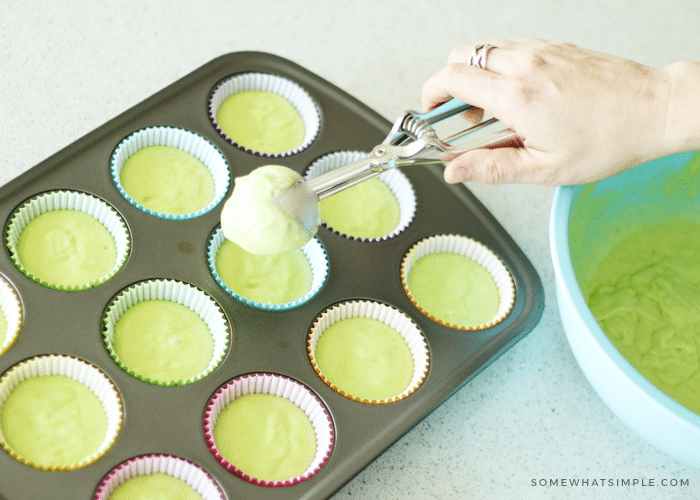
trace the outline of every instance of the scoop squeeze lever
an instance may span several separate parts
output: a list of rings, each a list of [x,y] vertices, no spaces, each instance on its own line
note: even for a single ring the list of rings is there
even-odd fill
[[[421,165],[441,163],[440,152],[460,153],[494,144],[514,137],[516,133],[494,118],[488,119],[443,139],[439,139],[433,125],[434,124],[459,115],[474,107],[453,98],[425,114],[420,114],[414,111],[407,111],[396,120],[391,130],[383,142],[375,147],[366,157],[307,181],[301,180],[280,194],[275,200],[277,207],[297,221],[314,235],[320,223],[320,200],[377,175],[389,169],[409,165]],[[491,131],[477,138],[468,137],[478,131]]]

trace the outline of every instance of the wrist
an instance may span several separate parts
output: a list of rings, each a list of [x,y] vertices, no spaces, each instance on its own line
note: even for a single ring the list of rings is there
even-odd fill
[[[663,69],[669,90],[668,95],[665,126],[663,138],[664,154],[670,154],[687,151],[700,150],[700,62],[683,61],[672,64]]]

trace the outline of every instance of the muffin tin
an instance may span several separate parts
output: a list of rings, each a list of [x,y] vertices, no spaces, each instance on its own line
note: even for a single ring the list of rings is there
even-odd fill
[[[13,500],[55,499],[60,500],[92,499],[101,482],[118,466],[140,456],[159,454],[189,461],[215,479],[226,498],[288,499],[329,497],[441,403],[536,326],[544,308],[542,285],[531,263],[495,219],[463,185],[445,185],[440,165],[403,168],[416,194],[415,217],[401,233],[379,242],[357,241],[321,227],[317,236],[328,257],[328,277],[318,292],[302,304],[280,310],[260,309],[235,300],[215,279],[208,264],[208,246],[219,225],[222,203],[193,217],[177,220],[155,217],[132,205],[119,191],[109,168],[116,147],[133,132],[151,127],[171,127],[192,131],[211,143],[226,159],[232,180],[264,164],[281,164],[304,174],[315,160],[337,151],[369,151],[385,137],[392,124],[333,85],[292,62],[267,53],[240,52],[219,57],[128,110],[0,188],[0,218],[3,222],[3,250],[0,254],[0,273],[16,290],[22,304],[22,326],[16,341],[0,357],[0,375],[27,358],[49,354],[70,355],[97,366],[118,388],[124,411],[123,426],[113,446],[97,461],[76,471],[46,472],[23,464],[0,451],[0,499]],[[308,479],[289,486],[271,487],[252,484],[227,471],[209,450],[204,429],[207,406],[218,390],[241,376],[258,373],[290,378],[308,388],[329,410],[334,440],[326,463]],[[111,359],[102,339],[104,314],[111,301],[124,289],[146,280],[174,280],[199,288],[217,302],[230,326],[231,337],[224,358],[211,373],[191,383],[173,387],[156,386],[130,376]],[[423,383],[409,396],[387,404],[364,404],[333,391],[315,372],[307,352],[308,333],[318,315],[335,304],[354,300],[367,300],[389,305],[409,317],[421,329],[429,348],[429,369]],[[84,291],[53,290],[29,279],[14,265],[6,241],[7,227],[16,208],[36,195],[61,189],[86,193],[102,200],[122,216],[129,231],[130,247],[126,262],[116,274],[102,284]],[[411,302],[401,286],[401,263],[406,253],[417,241],[438,234],[464,235],[482,243],[502,260],[515,283],[513,308],[501,322],[479,331],[462,331],[441,325],[421,313]],[[236,147],[218,132],[207,110],[212,94],[220,83],[245,72],[278,75],[305,89],[320,113],[320,129],[309,145],[293,154],[272,158]]]

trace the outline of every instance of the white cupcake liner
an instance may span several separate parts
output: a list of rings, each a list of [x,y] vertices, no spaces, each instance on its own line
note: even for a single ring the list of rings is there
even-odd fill
[[[4,317],[7,324],[7,329],[4,333],[4,340],[0,345],[0,355],[4,354],[16,340],[19,335],[23,321],[23,310],[21,301],[18,293],[13,286],[4,276],[0,275],[0,309]]]
[[[203,500],[226,500],[224,493],[214,479],[201,467],[183,458],[164,454],[153,454],[151,455],[144,455],[132,458],[120,464],[109,472],[102,480],[93,496],[93,500],[108,500],[115,490],[125,482],[136,477],[159,473],[166,474],[183,481],[200,494]]]
[[[106,310],[103,321],[104,325],[102,334],[105,347],[113,360],[120,368],[135,378],[150,384],[169,387],[185,385],[202,379],[216,369],[222,361],[225,355],[229,344],[230,326],[220,306],[208,294],[193,286],[182,282],[171,280],[150,280],[135,284],[120,292],[110,303]],[[162,381],[156,380],[137,374],[122,361],[114,350],[114,329],[117,322],[128,309],[136,304],[148,300],[163,300],[175,302],[184,305],[199,315],[207,325],[214,341],[213,355],[207,367],[201,372],[186,379]]]
[[[217,85],[212,94],[209,101],[209,114],[211,122],[220,135],[235,147],[248,153],[267,158],[280,158],[297,154],[306,149],[312,144],[318,135],[321,121],[319,109],[315,102],[306,90],[291,80],[274,74],[253,72],[240,74],[227,79]],[[305,130],[305,134],[302,144],[292,150],[281,153],[271,153],[263,151],[255,151],[229,137],[221,130],[216,117],[219,107],[229,97],[237,93],[245,91],[263,91],[272,92],[281,96],[291,103],[301,115]]]
[[[64,375],[83,384],[91,390],[103,405],[107,418],[107,431],[103,441],[97,451],[77,463],[65,466],[53,466],[34,463],[26,459],[13,450],[5,438],[2,428],[0,426],[0,445],[14,458],[20,462],[38,469],[53,471],[64,471],[73,470],[85,467],[93,463],[103,456],[112,446],[115,442],[121,429],[123,418],[123,404],[116,386],[100,369],[88,362],[75,357],[64,355],[52,354],[32,357],[13,366],[0,377],[0,413],[7,398],[16,386],[28,378],[51,375]]]
[[[207,140],[197,134],[187,130],[171,127],[159,126],[138,130],[121,141],[112,154],[111,163],[111,173],[113,181],[121,194],[131,205],[148,214],[156,217],[172,220],[184,220],[198,217],[209,212],[221,202],[227,194],[230,182],[230,175],[227,161],[221,152]],[[121,183],[120,178],[122,169],[125,162],[140,149],[152,146],[167,146],[176,148],[190,154],[200,160],[209,170],[214,180],[215,190],[213,199],[204,207],[193,212],[185,213],[165,213],[145,207],[130,196]]]
[[[473,331],[481,330],[495,326],[507,316],[512,309],[515,298],[515,291],[513,279],[503,262],[488,248],[479,242],[465,236],[451,234],[430,236],[414,244],[405,255],[401,267],[401,281],[405,292],[415,307],[432,320],[442,325],[455,329]],[[412,266],[417,260],[424,256],[436,253],[453,253],[465,256],[475,261],[488,271],[494,280],[499,292],[499,306],[496,315],[489,321],[483,324],[474,326],[465,326],[453,325],[438,318],[421,307],[412,296],[407,283],[407,279]]]
[[[417,203],[414,190],[408,178],[398,169],[394,168],[380,174],[376,177],[390,188],[397,200],[400,213],[398,225],[389,233],[378,238],[364,238],[342,233],[325,223],[321,224],[337,234],[352,240],[367,242],[385,241],[397,236],[406,230],[415,218]],[[366,157],[368,153],[357,151],[339,151],[321,157],[312,163],[305,173],[304,177],[307,181]]]
[[[69,291],[83,290],[97,286],[109,280],[122,268],[128,256],[130,245],[130,237],[126,224],[120,215],[106,202],[92,195],[75,191],[50,191],[36,196],[23,203],[12,215],[7,229],[6,240],[11,258],[19,270],[32,280],[48,288]],[[107,229],[114,239],[117,253],[116,261],[114,266],[109,273],[97,279],[79,286],[72,286],[50,283],[40,276],[36,276],[25,268],[22,264],[17,251],[17,244],[20,234],[33,219],[42,214],[54,210],[78,210],[89,214],[101,223]]]
[[[257,373],[238,377],[230,381],[216,392],[207,405],[204,418],[204,436],[211,452],[219,463],[229,472],[250,483],[269,487],[290,486],[310,478],[322,468],[330,456],[334,442],[334,430],[330,414],[316,394],[299,382],[281,375],[266,373]],[[291,401],[309,417],[316,435],[317,445],[316,455],[307,469],[303,474],[283,481],[265,481],[249,476],[225,459],[219,452],[214,439],[214,430],[219,416],[223,409],[235,399],[246,394],[262,394],[281,396]]]
[[[326,385],[339,394],[349,399],[368,404],[385,404],[401,400],[412,394],[420,387],[427,376],[430,364],[430,356],[427,342],[422,332],[412,319],[402,312],[388,305],[377,302],[360,300],[340,303],[326,310],[317,317],[309,333],[307,344],[307,349],[313,369]],[[367,400],[346,392],[327,379],[318,365],[315,358],[315,350],[319,339],[325,331],[333,324],[344,319],[358,317],[375,319],[389,326],[398,332],[406,342],[412,354],[414,366],[413,375],[411,380],[403,392],[387,398]]]
[[[219,276],[215,266],[217,252],[225,240],[222,230],[219,226],[213,234],[210,240],[207,255],[210,270],[215,280],[230,296],[244,304],[258,309],[274,311],[283,311],[297,307],[311,300],[321,289],[325,283],[328,276],[329,266],[327,255],[320,241],[315,237],[305,244],[301,249],[311,265],[312,275],[312,282],[310,290],[302,297],[286,303],[265,303],[244,297],[226,285]]]

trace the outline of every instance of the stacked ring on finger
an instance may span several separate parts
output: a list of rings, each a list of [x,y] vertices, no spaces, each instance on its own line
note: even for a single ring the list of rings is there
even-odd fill
[[[486,70],[486,65],[488,52],[496,46],[486,43],[481,43],[474,46],[474,48],[470,54],[468,59],[467,64]]]

